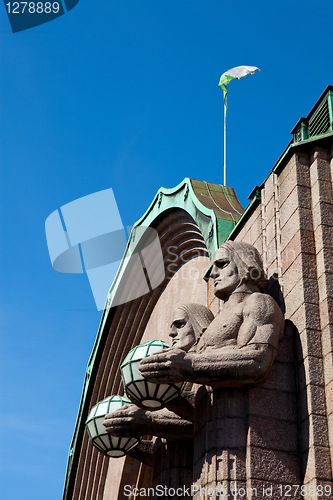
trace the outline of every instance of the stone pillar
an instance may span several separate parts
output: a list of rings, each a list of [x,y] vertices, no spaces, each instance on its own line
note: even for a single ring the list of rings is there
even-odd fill
[[[330,402],[327,389],[331,379],[329,373],[332,367],[328,360],[332,349],[328,346],[329,332],[329,312],[331,301],[333,307],[333,296],[330,292],[330,251],[333,247],[330,242],[332,222],[332,191],[329,158],[327,152],[317,149],[310,158],[305,154],[294,154],[279,176],[279,191],[282,257],[282,280],[287,318],[291,319],[297,328],[295,360],[297,364],[297,377],[299,404],[299,428],[302,470],[301,483],[314,488],[331,484],[331,463],[329,449],[327,414]],[[316,499],[321,497],[316,494],[304,497]]]
[[[279,215],[277,218],[278,204],[278,199],[276,193],[276,174],[272,172],[268,177],[261,192],[262,200],[262,222],[263,244],[263,260],[264,268],[269,279],[273,274],[277,276],[278,272],[277,234],[280,222]]]
[[[295,346],[294,337],[297,333],[292,324],[288,322],[285,329],[285,335],[280,342],[277,356],[268,377],[260,384],[249,388],[248,425],[246,472],[247,478],[247,500],[269,498],[278,500],[285,496],[280,493],[287,493],[286,486],[296,484],[301,484],[301,473],[298,434],[297,390],[296,385]],[[293,498],[298,499],[302,497],[292,491]]]
[[[309,453],[311,472],[311,484],[318,485],[323,485],[332,478],[331,460],[333,447],[333,430],[332,426],[333,398],[333,358],[332,354],[333,338],[333,252],[332,232],[333,228],[333,205],[332,178],[330,164],[330,155],[328,151],[317,149],[312,153],[310,160],[310,177],[316,259],[316,266],[318,285],[318,296],[320,312],[321,334],[321,344],[322,350],[320,358],[313,363],[306,366],[308,382],[315,379],[318,395],[320,391],[320,408],[317,403],[316,413],[312,407],[309,413],[309,426],[310,430],[309,441]],[[331,420],[331,430],[327,424]]]
[[[333,298],[331,293],[324,302],[325,306],[324,310],[327,310],[327,318],[325,322],[322,318],[323,328],[323,344],[324,364],[328,378],[327,377],[328,382],[326,391],[327,399],[328,421],[329,437],[331,461],[331,466],[333,469],[333,391],[332,382],[333,358],[332,354],[333,348]],[[326,228],[326,232],[327,250],[330,257],[330,264],[329,271],[331,275],[333,271],[332,261],[333,263],[333,228],[331,226]],[[330,154],[331,180],[333,180],[333,147],[331,147]]]
[[[193,482],[198,491],[193,496],[194,500],[203,500],[207,498],[226,500],[239,500],[243,496],[233,495],[234,490],[246,489],[246,446],[248,423],[248,389],[214,389],[202,387],[198,390],[196,397],[196,408],[194,450],[194,478]],[[217,487],[225,493],[218,496],[212,493],[216,491]]]
[[[301,473],[298,437],[298,422],[294,343],[295,330],[290,322],[279,345],[279,351],[268,376],[262,383],[242,388],[230,388],[214,390],[203,387],[198,390],[196,398],[196,411],[194,445],[194,484],[199,491],[193,496],[194,500],[204,500],[208,498],[222,500],[265,500],[272,493],[271,499],[281,499],[280,485],[301,484]],[[218,496],[212,494],[217,488],[223,493]],[[302,497],[297,494],[292,497],[298,500]]]
[[[182,440],[168,441],[164,439],[157,438],[154,445],[153,489],[156,495],[152,497],[152,500],[162,499],[160,500],[187,500],[192,498],[191,493],[191,488],[193,481],[193,440]]]

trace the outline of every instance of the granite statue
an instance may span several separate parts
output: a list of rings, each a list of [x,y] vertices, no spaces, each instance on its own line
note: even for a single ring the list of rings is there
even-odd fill
[[[185,390],[184,397],[181,397],[168,403],[167,408],[151,412],[139,408],[134,404],[126,405],[120,409],[110,414],[106,415],[104,425],[110,434],[121,436],[148,435],[152,435],[169,439],[190,439],[193,435],[193,404]],[[201,337],[214,318],[213,313],[205,306],[199,304],[189,303],[181,306],[175,310],[170,328],[169,336],[171,337],[173,347],[185,352],[190,352],[195,349]]]
[[[159,383],[188,381],[194,383],[209,385],[214,388],[231,387],[239,387],[260,382],[266,377],[272,365],[276,355],[279,341],[284,333],[284,317],[275,300],[264,292],[267,286],[267,280],[260,255],[256,248],[246,243],[227,241],[216,251],[210,271],[210,275],[214,283],[214,294],[221,302],[220,312],[210,324],[198,341],[195,350],[186,352],[175,345],[171,348],[142,360],[139,368],[143,376],[149,381]]]

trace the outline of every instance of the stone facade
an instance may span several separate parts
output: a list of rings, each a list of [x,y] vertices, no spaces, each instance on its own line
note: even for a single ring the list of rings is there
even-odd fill
[[[170,444],[161,440],[155,443],[155,470],[128,456],[122,459],[107,459],[93,448],[81,426],[76,434],[72,474],[70,465],[64,500],[124,500],[124,484],[146,488],[161,481],[170,486],[190,482],[191,459],[193,468],[192,484],[208,488],[220,484],[228,488],[229,498],[282,499],[288,485],[314,486],[316,493],[303,495],[290,491],[291,497],[317,500],[333,496],[320,495],[321,487],[330,486],[332,493],[333,452],[333,135],[332,131],[321,136],[290,145],[260,188],[255,190],[250,204],[229,237],[234,241],[250,243],[260,252],[269,281],[268,292],[274,297],[285,314],[286,326],[273,367],[265,380],[254,386],[213,390],[207,386],[197,386],[194,441],[182,446],[180,440]],[[111,394],[123,394],[119,372],[120,363],[133,345],[156,338],[167,341],[172,312],[183,303],[195,302],[207,305],[216,317],[222,304],[214,295],[211,280],[206,283],[202,278],[210,264],[212,235],[216,226],[207,224],[207,231],[200,225],[205,216],[197,217],[177,204],[154,218],[160,236],[166,271],[165,281],[150,294],[118,307],[105,320],[98,362],[86,376],[92,380],[83,399],[82,418],[96,402]],[[230,488],[243,488],[247,494],[230,496]],[[200,182],[196,181],[196,195],[200,195]],[[206,498],[197,492],[195,500]],[[182,197],[187,204],[188,189]]]
[[[232,488],[244,488],[248,493],[247,498],[264,498],[262,491],[273,486],[273,498],[281,498],[281,491],[277,487],[295,484],[332,486],[333,432],[333,414],[332,396],[333,378],[331,317],[333,310],[332,256],[333,246],[333,197],[332,192],[333,150],[317,148],[308,153],[297,152],[290,157],[279,173],[271,172],[261,189],[261,202],[250,211],[231,236],[235,241],[247,242],[255,246],[261,254],[272,288],[278,284],[283,296],[281,304],[289,321],[272,370],[268,378],[258,386],[242,389],[200,390],[198,396],[194,449],[194,469],[193,484],[210,487],[220,484],[230,492]],[[183,294],[188,274],[181,275],[190,264],[186,264],[180,275],[176,273],[161,296],[148,323],[143,340],[154,337],[163,338],[161,324],[168,331],[168,320],[174,307],[184,301],[207,302],[214,315],[218,314],[220,301],[214,296],[210,282],[194,296],[191,292]],[[203,273],[208,259],[200,269]],[[205,498],[198,493],[194,498]]]
[[[297,365],[298,421],[300,441],[302,483],[308,485],[331,484],[332,476],[333,445],[332,394],[332,309],[331,305],[333,292],[332,257],[333,204],[332,183],[333,163],[332,159],[333,147],[326,148],[314,147],[311,151],[297,152],[290,157],[279,173],[271,173],[261,189],[262,196],[261,203],[248,218],[245,224],[234,237],[239,241],[244,241],[256,246],[261,253],[269,276],[277,274],[283,294],[287,319],[291,320],[296,329],[295,338],[296,351],[294,361]]]
[[[263,490],[273,486],[273,498],[279,498],[278,485],[302,484],[299,457],[297,405],[297,396],[294,357],[294,329],[289,322],[285,330],[285,335],[280,343],[277,357],[267,378],[260,384],[240,389],[222,389],[213,391],[203,387],[197,395],[196,424],[194,443],[194,483],[199,487],[200,485],[215,489],[219,484],[227,494],[218,497],[222,500],[229,498],[233,491],[248,492],[246,499],[264,498]],[[195,499],[206,499],[199,489]],[[242,499],[243,494],[235,495],[235,499]]]

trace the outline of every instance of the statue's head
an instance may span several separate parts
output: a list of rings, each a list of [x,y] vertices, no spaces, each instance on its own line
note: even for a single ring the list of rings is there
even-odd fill
[[[172,323],[171,323],[169,336],[172,338],[172,346],[179,348],[187,352],[199,338],[212,321],[214,317],[213,313],[204,305],[192,303],[188,303],[181,306],[174,311]]]
[[[263,267],[262,260],[259,253],[256,248],[249,244],[240,242],[227,241],[217,250],[213,258],[213,263],[210,272],[210,277],[214,279],[214,294],[219,298],[223,300],[227,298],[232,292],[242,285],[247,285],[252,291],[256,291],[264,292],[267,287],[267,277]]]

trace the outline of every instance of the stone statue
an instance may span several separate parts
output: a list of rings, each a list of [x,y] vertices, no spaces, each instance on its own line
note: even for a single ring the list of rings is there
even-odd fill
[[[172,347],[176,347],[186,352],[193,351],[202,335],[214,318],[213,313],[207,307],[200,304],[192,303],[185,304],[176,309],[173,315],[173,320],[170,327],[170,331],[169,335],[172,339]]]
[[[190,439],[193,435],[193,407],[188,398],[182,397],[168,403],[168,407],[158,411],[151,412],[138,408],[135,404],[127,405],[105,417],[104,425],[109,433],[117,436],[152,435],[169,439]],[[181,306],[175,310],[170,328],[169,336],[172,338],[172,346],[183,352],[190,352],[194,349],[202,335],[214,318],[213,313],[206,307],[199,304],[189,303]]]
[[[210,276],[214,281],[214,294],[223,302],[219,313],[214,319],[197,342],[195,352],[182,350],[177,346],[143,359],[140,364],[140,370],[143,376],[152,382],[160,383],[188,381],[212,386],[213,388],[236,387],[261,382],[269,372],[276,355],[279,341],[284,331],[284,320],[282,312],[272,297],[263,293],[267,286],[267,280],[258,251],[250,244],[228,241],[221,246],[214,255]]]
[[[141,361],[139,369],[144,377],[154,383],[183,382],[202,384],[193,399],[180,398],[168,404],[168,408],[155,412],[146,412],[131,405],[106,416],[105,425],[109,432],[116,435],[149,434],[164,438],[170,441],[165,452],[160,446],[154,448],[156,474],[154,480],[157,485],[161,480],[174,486],[173,465],[179,454],[179,440],[184,439],[182,447],[189,450],[188,456],[192,458],[186,462],[193,484],[215,487],[223,485],[227,494],[222,498],[229,498],[234,488],[247,488],[247,461],[251,459],[247,447],[251,417],[249,413],[249,395],[255,391],[255,385],[263,381],[273,364],[284,329],[284,317],[275,300],[264,292],[267,286],[267,279],[259,253],[252,245],[229,241],[221,246],[214,255],[210,273],[213,283],[215,296],[220,300],[220,311],[214,319],[212,313],[203,306],[188,304],[177,309],[174,314],[170,334],[173,339],[172,348],[158,352]],[[140,454],[140,448],[135,457],[152,464],[152,453]],[[160,466],[165,457],[167,467]],[[279,459],[274,456],[274,463],[280,464]],[[196,493],[193,498],[198,499],[200,495]],[[169,471],[169,475],[164,475],[164,470]]]

